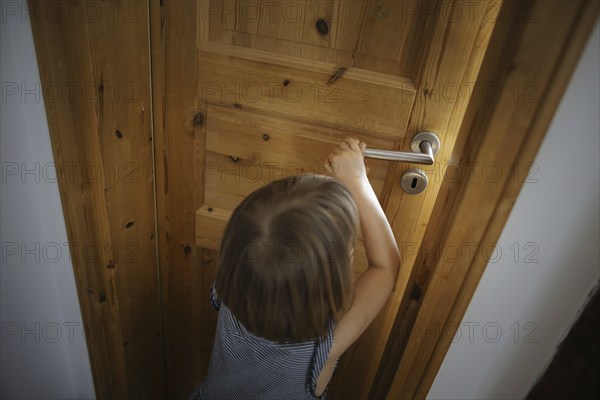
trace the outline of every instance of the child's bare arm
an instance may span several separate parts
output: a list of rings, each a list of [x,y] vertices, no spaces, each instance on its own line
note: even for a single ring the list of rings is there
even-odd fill
[[[339,357],[362,333],[377,315],[385,304],[394,287],[398,274],[400,259],[399,253],[391,227],[367,178],[364,162],[363,153],[366,145],[355,139],[348,138],[339,145],[329,157],[330,165],[326,165],[327,170],[349,189],[357,205],[359,211],[365,249],[370,267],[355,281],[355,298],[350,310],[337,325],[336,340],[331,352]]]

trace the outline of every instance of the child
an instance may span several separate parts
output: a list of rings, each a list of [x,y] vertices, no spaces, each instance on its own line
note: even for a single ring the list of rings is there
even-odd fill
[[[396,282],[399,266],[399,253],[392,231],[366,175],[363,154],[366,144],[349,138],[340,143],[329,156],[325,168],[334,178],[317,175],[303,175],[275,181],[252,193],[236,208],[225,230],[221,245],[216,281],[211,289],[211,300],[219,312],[216,335],[208,373],[205,380],[192,395],[191,399],[244,399],[248,398],[299,399],[323,399],[339,357],[364,331],[385,304]],[[352,258],[359,220],[367,257],[370,267],[352,284]]]

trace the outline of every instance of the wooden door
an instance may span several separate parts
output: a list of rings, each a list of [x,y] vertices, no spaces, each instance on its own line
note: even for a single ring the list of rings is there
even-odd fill
[[[163,64],[153,63],[153,74],[165,75],[165,87],[154,87],[154,103],[166,110],[164,117],[155,115],[158,139],[157,148],[158,222],[168,383],[177,396],[183,396],[203,379],[210,357],[217,313],[211,309],[206,297],[216,271],[216,247],[226,222],[235,206],[250,192],[275,179],[304,172],[325,173],[319,163],[344,136],[355,136],[366,142],[369,147],[410,151],[411,137],[421,129],[437,132],[442,144],[435,166],[427,167],[371,160],[370,180],[393,227],[403,258],[395,291],[384,310],[364,335],[341,359],[332,390],[334,397],[367,398],[374,384],[391,330],[402,304],[412,292],[407,288],[415,263],[416,249],[423,237],[441,182],[440,167],[448,162],[495,20],[489,16],[499,7],[499,2],[325,1],[302,0],[262,2],[212,0],[196,2],[168,2],[151,16],[153,52],[165,51]],[[406,195],[398,185],[403,171],[418,166],[431,176],[428,189],[420,195]],[[357,276],[368,266],[360,244],[354,271]],[[193,230],[195,245],[189,241]]]

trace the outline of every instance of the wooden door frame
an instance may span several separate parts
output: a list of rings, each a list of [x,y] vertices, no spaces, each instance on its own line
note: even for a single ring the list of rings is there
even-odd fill
[[[572,1],[568,13],[557,12],[554,1],[539,0],[528,4],[542,17],[531,24],[525,19],[499,19],[492,37],[493,51],[488,51],[480,73],[480,82],[493,82],[499,84],[501,96],[491,102],[485,93],[475,92],[461,128],[454,155],[459,167],[468,168],[474,163],[497,162],[503,171],[519,171],[515,178],[504,176],[492,185],[484,180],[444,181],[421,248],[450,243],[496,243],[527,173],[525,167],[535,156],[598,15],[598,2]],[[149,71],[139,74],[140,100],[149,110],[153,105],[153,133],[145,119],[140,127],[138,114],[112,114],[100,119],[96,103],[78,104],[68,96],[50,99],[44,90],[45,105],[57,169],[70,170],[76,161],[75,175],[61,175],[58,180],[70,243],[81,243],[83,237],[95,243],[114,244],[113,236],[121,235],[123,227],[114,224],[125,215],[109,216],[108,211],[115,201],[131,194],[126,187],[114,186],[108,198],[102,186],[85,181],[85,161],[93,161],[110,169],[103,155],[115,145],[98,136],[99,119],[106,126],[117,127],[130,123],[140,131],[140,139],[152,135],[154,139],[156,188],[158,192],[178,190],[190,196],[177,205],[159,201],[157,207],[183,207],[196,210],[202,202],[202,194],[174,186],[195,180],[194,170],[202,166],[202,157],[194,159],[195,168],[168,170],[166,157],[182,151],[194,154],[203,133],[202,104],[197,103],[195,88],[196,64],[178,65],[169,60],[168,55],[195,50],[196,38],[185,37],[197,14],[195,2],[152,0],[141,7],[149,16],[150,45],[136,47],[126,60],[113,60],[114,77],[127,70],[127,61],[139,57],[150,57],[151,77],[146,81]],[[159,392],[174,393],[185,380],[177,370],[189,375],[202,373],[185,364],[185,355],[171,353],[168,344],[174,338],[169,329],[171,323],[184,323],[186,310],[162,310],[163,343],[154,339],[156,327],[151,314],[137,321],[135,341],[125,344],[124,323],[135,319],[135,309],[123,308],[123,302],[140,293],[138,277],[123,275],[119,283],[114,257],[104,256],[95,264],[86,259],[84,246],[70,246],[83,320],[87,323],[102,321],[103,334],[88,344],[97,398],[136,396],[143,388],[153,387]],[[426,396],[487,263],[482,256],[450,263],[443,258],[423,260],[422,267],[414,269],[410,279],[411,290],[405,295],[386,348],[386,354],[398,354],[402,356],[383,358],[369,397],[409,398]],[[48,18],[31,18],[42,85],[50,89],[57,82],[94,82],[100,92],[104,86],[86,63],[103,54],[99,48],[90,46],[91,27],[75,15],[75,20],[54,21]],[[164,236],[158,259],[162,292],[153,290],[147,299],[152,304],[165,304],[166,296],[172,295],[164,285],[173,268],[194,277],[195,267],[210,257],[195,248],[193,214],[191,220],[182,222],[159,218],[157,232]],[[107,43],[120,43],[146,24],[127,27],[106,19],[101,26]],[[511,102],[511,83],[533,82],[540,95],[534,103]],[[435,340],[423,340],[402,330],[406,326],[420,326],[435,332],[435,326],[449,326],[443,335],[435,335]],[[149,371],[147,354],[156,354],[151,362],[162,362],[163,350],[166,375],[157,380],[154,371]],[[189,143],[168,143],[168,129],[184,129],[189,135]],[[189,25],[168,24],[172,12],[181,13]],[[192,327],[198,330],[200,347],[209,344],[209,334],[203,334],[203,327]],[[166,119],[166,107],[180,109],[177,121]],[[72,15],[73,5],[60,3],[65,9],[63,15]],[[97,334],[96,326],[85,325],[86,335]],[[80,38],[66,41],[61,37],[67,31]],[[41,7],[41,0],[28,0],[31,8]],[[189,300],[194,293],[182,293],[181,302]],[[548,36],[554,38],[540,46],[540,39]],[[117,153],[117,163],[130,161]],[[473,254],[483,254],[484,248],[480,245]],[[155,272],[149,270],[144,278],[149,279]],[[513,7],[509,0],[503,7]]]
[[[159,286],[157,280],[159,267],[156,255],[156,227],[155,223],[152,110],[150,78],[150,51],[148,45],[148,3],[143,1],[99,2],[29,0],[3,9],[3,18],[21,18],[21,22],[31,21],[45,107],[77,290],[97,398],[154,398],[165,393],[165,380]]]
[[[498,96],[475,89],[452,156],[458,171],[466,172],[444,180],[420,249],[420,265],[413,268],[410,282],[413,290],[405,296],[383,359],[369,397],[395,399],[426,398],[490,258],[490,247],[494,248],[530,169],[598,16],[599,3],[585,1],[571,2],[564,8],[560,6],[561,1],[520,2],[509,0],[504,2],[495,28],[477,80],[480,87],[493,87]],[[458,257],[443,257],[443,250],[457,244],[475,245]],[[486,164],[501,172],[501,176],[487,175],[473,170]]]

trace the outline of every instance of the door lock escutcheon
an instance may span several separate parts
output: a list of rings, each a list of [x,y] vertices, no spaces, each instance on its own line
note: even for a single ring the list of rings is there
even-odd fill
[[[408,169],[402,176],[400,183],[401,186],[404,191],[409,194],[418,194],[424,191],[428,184],[428,179],[426,175],[422,170],[418,169]]]

